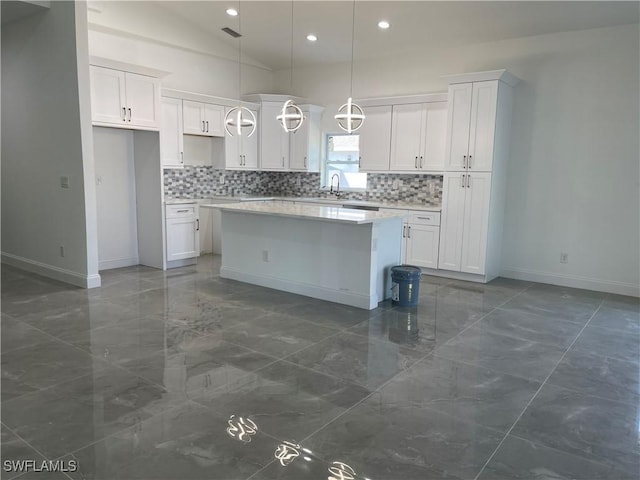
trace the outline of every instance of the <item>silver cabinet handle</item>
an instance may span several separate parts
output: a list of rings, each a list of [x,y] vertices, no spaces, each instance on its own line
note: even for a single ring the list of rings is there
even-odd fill
[[[304,163],[303,164],[306,169],[307,165],[307,158],[305,155],[304,159]]]
[[[403,232],[402,237],[405,238],[406,238],[406,227],[408,226],[404,225],[403,226]]]
[[[283,155],[282,157],[282,166],[284,167],[285,162],[285,158]]]
[[[416,218],[423,220],[431,220],[431,217],[425,217],[419,216]]]
[[[470,188],[470,177],[472,176],[468,175],[467,176],[467,180],[466,184],[467,188]]]
[[[122,120],[123,122],[126,121],[126,108],[124,107],[122,107]]]
[[[420,168],[424,167],[423,166],[423,156],[420,156]]]
[[[416,155],[414,164],[415,168],[418,168],[418,155],[417,157]]]
[[[187,213],[190,211],[187,209],[183,209],[185,210],[177,210],[176,213]]]
[[[205,132],[205,122],[203,119],[202,124],[201,130],[204,134]]]
[[[132,116],[132,109],[130,108],[128,108],[129,117],[128,121],[131,122]]]
[[[209,130],[209,121],[206,121],[206,131],[208,134]]]
[[[467,167],[467,157],[465,154],[463,157],[463,168],[466,169]]]
[[[183,152],[180,152],[180,157],[181,157],[180,161],[182,165],[184,162],[184,157]]]
[[[468,156],[467,167],[469,169],[471,169],[471,165],[472,155],[470,155]]]
[[[243,155],[243,165],[246,166],[246,155]]]
[[[409,225],[408,228],[407,234],[407,238],[411,238],[410,235],[411,229],[411,225]]]
[[[359,168],[361,168],[361,161],[362,157],[360,155],[359,157],[358,164]]]
[[[196,219],[196,231],[199,231],[200,230],[199,219]]]
[[[463,175],[465,174],[461,175],[461,180],[460,185],[463,189],[465,186],[465,175]]]

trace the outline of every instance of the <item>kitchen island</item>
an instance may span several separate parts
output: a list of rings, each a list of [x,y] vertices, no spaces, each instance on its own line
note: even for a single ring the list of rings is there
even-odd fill
[[[376,308],[379,302],[391,296],[390,267],[401,263],[403,214],[349,209],[339,207],[295,204],[276,202],[246,202],[238,204],[203,204],[200,208],[218,208],[222,213],[222,263],[220,273],[222,277],[366,309]]]

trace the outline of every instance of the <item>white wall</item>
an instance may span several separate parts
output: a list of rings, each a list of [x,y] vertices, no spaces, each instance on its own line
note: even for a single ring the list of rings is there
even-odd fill
[[[76,18],[76,5],[72,2],[51,2],[50,8],[26,18],[2,26],[2,249],[4,261],[82,286],[98,286],[100,281],[95,260],[95,245],[87,245],[95,233],[92,217],[96,212],[86,212],[91,203],[85,201],[85,168],[92,170],[92,160],[89,153],[91,129],[87,126],[89,102],[88,90],[78,86],[79,79],[88,74],[88,65],[76,54],[86,48],[86,18],[81,15]],[[60,176],[69,176],[70,189],[61,189]],[[64,246],[65,256],[61,257],[60,246]]]
[[[440,75],[506,68],[523,80],[516,88],[503,247],[503,275],[559,284],[638,295],[640,255],[639,140],[639,27],[635,25],[570,32],[481,44],[435,52],[426,49],[419,57],[398,56],[358,62],[355,67],[354,98],[445,92],[448,85]],[[317,68],[295,69],[295,93],[325,105],[342,103],[348,94],[348,63]],[[288,85],[289,71],[276,72],[274,85]],[[569,253],[569,264],[559,264],[560,252]],[[325,115],[335,114],[329,107]]]
[[[138,264],[138,248],[135,179],[133,151],[133,131],[109,128],[93,127],[95,154],[95,170],[96,182],[99,266],[100,270]]]

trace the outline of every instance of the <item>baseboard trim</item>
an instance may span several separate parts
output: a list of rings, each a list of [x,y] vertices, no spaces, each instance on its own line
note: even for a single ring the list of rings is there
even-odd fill
[[[136,257],[129,258],[125,258],[112,260],[99,261],[99,271],[131,266],[139,264],[139,259]]]
[[[532,270],[506,267],[502,271],[500,276],[515,279],[583,289],[636,297],[640,297],[640,286],[635,284],[578,276],[536,271]]]
[[[166,262],[166,269],[168,269],[177,268],[185,266],[193,265],[197,263],[197,256],[192,258],[180,259]]]
[[[87,275],[47,264],[4,252],[1,252],[1,262],[15,267],[69,284],[84,288],[93,288],[100,287],[101,283],[101,278],[99,274]]]
[[[363,309],[370,310],[378,306],[378,298],[377,294],[368,296],[368,295],[333,290],[323,287],[290,281],[270,276],[250,274],[227,267],[221,267],[220,272],[221,277],[275,289],[319,299],[352,306]]]

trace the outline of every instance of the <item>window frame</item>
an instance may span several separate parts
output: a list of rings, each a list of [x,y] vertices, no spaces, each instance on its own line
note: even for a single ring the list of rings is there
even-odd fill
[[[358,169],[357,173],[367,175],[368,172],[360,172],[359,162],[359,149],[356,160],[348,161],[328,161],[329,151],[329,141],[330,137],[342,136],[361,135],[358,133],[349,134],[345,132],[328,132],[324,134],[324,143],[323,141],[324,153],[321,163],[320,180],[321,184],[320,189],[322,191],[330,191],[331,188],[330,183],[330,179],[327,178],[328,174],[327,169],[327,164],[350,165],[357,165]],[[341,186],[340,191],[343,192],[366,192],[366,185],[364,188],[344,187]]]

